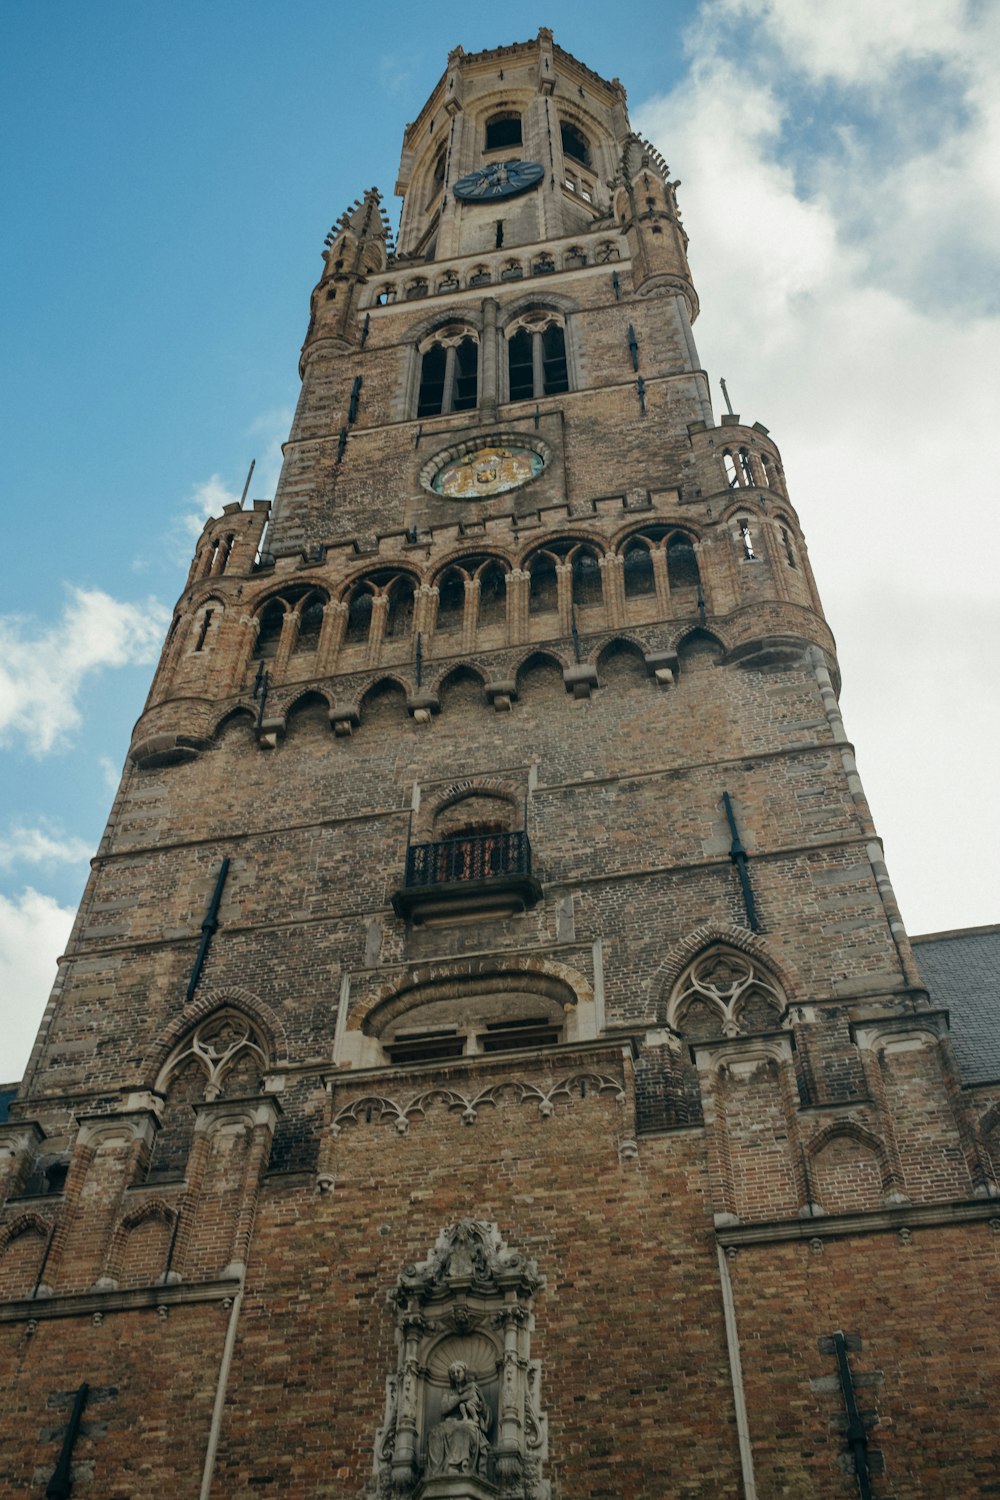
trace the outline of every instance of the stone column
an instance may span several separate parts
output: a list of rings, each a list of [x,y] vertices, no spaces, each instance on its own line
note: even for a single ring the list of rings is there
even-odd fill
[[[668,616],[670,612],[670,589],[665,545],[661,543],[651,548],[651,554],[655,588],[659,612],[663,616]]]
[[[474,649],[477,631],[480,589],[479,579],[467,578],[465,582],[465,592],[463,622],[462,650],[467,653]]]
[[[234,694],[242,691],[259,633],[259,617],[244,616],[240,623],[243,630],[243,638],[233,656],[232,668],[228,688],[229,693]]]
[[[378,663],[384,641],[388,614],[389,600],[386,594],[378,593],[373,598],[369,634],[367,646],[367,662],[371,665]]]
[[[317,647],[316,670],[318,676],[329,676],[334,670],[337,657],[345,635],[348,615],[348,606],[346,602],[329,600],[326,604]]]
[[[572,562],[556,564],[555,569],[557,580],[557,592],[560,632],[565,635],[571,634],[572,628]]]
[[[602,577],[602,591],[608,624],[613,628],[623,625],[626,621],[626,611],[623,580],[623,559],[617,555],[609,553],[602,556],[598,559]]]
[[[530,576],[526,570],[514,568],[506,575],[506,601],[507,639],[509,644],[517,644],[527,639],[527,625],[529,604]]]
[[[456,347],[453,343],[446,346],[446,360],[441,413],[446,414],[452,413],[453,405],[457,352]]]
[[[536,330],[532,332],[532,355],[534,395],[536,399],[545,394],[543,353],[542,333]]]
[[[298,634],[299,618],[297,613],[293,611],[286,611],[284,618],[276,652],[272,664],[272,680],[282,678],[285,674],[290,657],[294,649]]]
[[[481,387],[479,393],[479,409],[482,422],[492,422],[496,420],[499,395],[499,353],[497,323],[498,303],[493,297],[483,298],[482,307],[483,326],[481,352]]]

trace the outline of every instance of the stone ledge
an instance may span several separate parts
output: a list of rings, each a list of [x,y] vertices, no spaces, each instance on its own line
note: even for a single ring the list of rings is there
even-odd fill
[[[221,1301],[235,1296],[243,1284],[240,1277],[225,1277],[217,1280],[195,1283],[178,1283],[147,1286],[128,1289],[93,1289],[80,1293],[55,1293],[48,1296],[17,1300],[0,1305],[0,1323],[44,1320],[80,1316],[104,1315],[113,1312]]]
[[[885,1206],[875,1210],[805,1219],[793,1219],[744,1224],[729,1224],[716,1227],[716,1240],[724,1248],[736,1248],[787,1241],[844,1238],[865,1234],[893,1232],[995,1220],[1000,1227],[1000,1207],[996,1200],[975,1199],[936,1204]]]

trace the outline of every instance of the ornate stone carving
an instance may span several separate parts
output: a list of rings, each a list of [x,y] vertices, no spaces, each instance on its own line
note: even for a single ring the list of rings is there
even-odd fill
[[[427,1259],[404,1267],[390,1298],[397,1311],[398,1365],[387,1380],[385,1415],[377,1434],[371,1500],[413,1495],[416,1500],[478,1500],[496,1494],[515,1500],[548,1500],[548,1487],[541,1474],[547,1451],[546,1421],[539,1402],[540,1367],[529,1358],[533,1297],[544,1283],[533,1260],[507,1248],[493,1223],[464,1218],[443,1230]]]

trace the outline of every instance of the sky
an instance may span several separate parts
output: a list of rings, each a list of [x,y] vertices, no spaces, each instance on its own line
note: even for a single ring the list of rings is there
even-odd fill
[[[745,421],[763,421],[777,441],[840,655],[845,716],[905,921],[912,934],[1000,921],[998,750],[1000,723],[996,401],[1000,314],[1000,101],[992,76],[1000,48],[1000,8],[986,0],[632,0],[627,11],[594,0],[494,7],[347,6],[324,0],[176,0],[160,5],[123,0],[6,0],[0,11],[0,434],[0,498],[7,529],[0,641],[0,1080],[21,1075],[202,521],[239,495],[253,457],[252,498],[271,498],[297,392],[296,362],[327,228],[364,188],[377,183],[391,212],[403,125],[415,117],[457,43],[471,51],[533,37],[544,23],[568,52],[627,87],[633,124],[663,152],[676,178],[703,312],[694,332],[717,396],[720,375]]]

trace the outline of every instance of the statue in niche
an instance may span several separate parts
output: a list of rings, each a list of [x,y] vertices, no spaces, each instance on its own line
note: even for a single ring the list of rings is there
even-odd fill
[[[456,1360],[449,1367],[450,1390],[443,1398],[441,1407],[442,1419],[429,1431],[427,1444],[428,1476],[439,1476],[449,1474],[474,1474],[485,1477],[490,1445],[488,1439],[491,1417],[489,1406],[463,1360]]]

